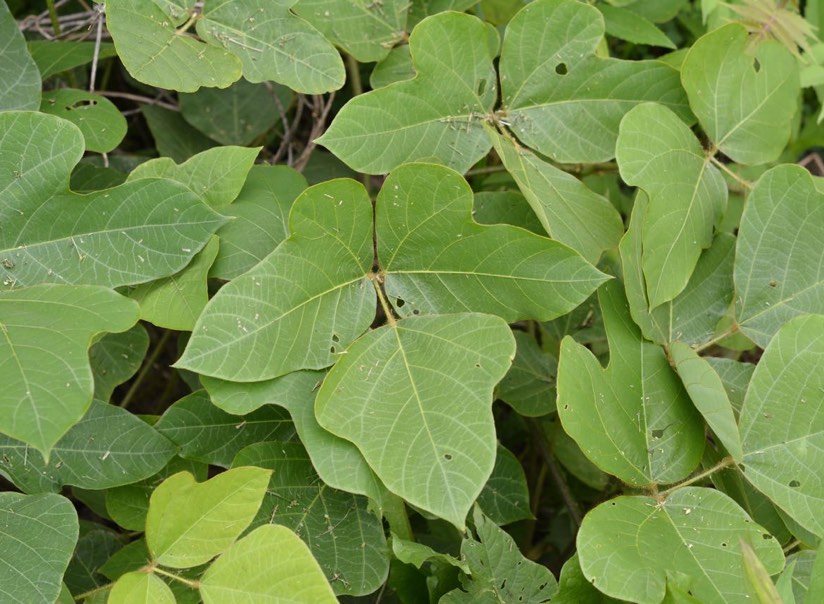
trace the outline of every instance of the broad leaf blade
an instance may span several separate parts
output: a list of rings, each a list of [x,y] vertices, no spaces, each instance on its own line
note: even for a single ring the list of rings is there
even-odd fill
[[[7,4],[4,2],[0,9],[0,54],[3,58],[0,68],[0,111],[15,110],[36,110],[40,107],[41,91],[41,75],[36,64],[29,53],[25,40]]]
[[[94,379],[94,398],[108,403],[115,388],[129,379],[138,371],[148,350],[149,342],[149,336],[143,324],[138,324],[127,331],[116,334],[107,334],[97,341],[91,348],[89,352],[89,359]]]
[[[504,525],[521,520],[530,519],[534,517],[530,509],[529,491],[525,474],[520,462],[514,454],[500,444],[497,449],[495,465],[489,479],[478,497],[477,502],[487,517],[496,524]]]
[[[176,600],[174,594],[164,581],[154,574],[136,571],[123,574],[113,585],[110,592],[108,601],[120,604],[146,604],[150,602],[154,604],[175,604]]]
[[[521,415],[529,417],[540,417],[555,411],[557,364],[555,357],[541,350],[534,336],[521,331],[513,331],[517,346],[517,352],[512,366],[496,388],[496,397],[504,401]]]
[[[112,102],[102,96],[81,90],[63,88],[46,92],[43,96],[40,110],[45,113],[57,116],[69,120],[79,127],[85,140],[85,148],[90,151],[105,153],[111,151],[121,143],[127,131],[127,123],[120,111]]]

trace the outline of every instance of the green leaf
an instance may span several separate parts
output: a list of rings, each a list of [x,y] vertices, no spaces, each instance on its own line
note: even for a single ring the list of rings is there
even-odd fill
[[[800,92],[798,61],[781,43],[772,40],[753,42],[743,24],[730,23],[701,37],[691,48],[681,68],[681,78],[692,109],[709,138],[723,153],[737,162],[745,164],[761,164],[777,159],[789,140],[792,119],[797,109],[797,99]]]
[[[217,257],[210,271],[210,277],[230,280],[249,270],[277,247],[288,235],[288,215],[294,200],[307,186],[306,180],[302,174],[286,166],[253,166],[234,202],[222,211],[234,219],[219,229],[220,245]]]
[[[465,562],[456,558],[451,555],[438,552],[426,545],[416,542],[404,540],[393,535],[391,542],[393,556],[405,564],[413,565],[420,570],[426,562],[432,562],[452,566],[459,569],[466,574],[470,574],[469,568]]]
[[[824,314],[824,278],[818,268],[824,260],[824,194],[817,191],[809,172],[799,166],[781,165],[763,174],[749,195],[740,226],[735,263],[736,317],[744,334],[763,348],[782,325],[795,316],[808,313]]]
[[[478,497],[477,502],[488,518],[497,525],[505,525],[521,520],[531,519],[534,517],[530,509],[529,492],[526,478],[523,468],[515,455],[503,446],[498,444],[495,463],[492,473]]]
[[[591,488],[601,491],[605,490],[610,481],[610,477],[589,460],[578,445],[564,430],[557,416],[541,423],[543,433],[551,446],[551,451],[564,468],[574,477]]]
[[[72,593],[81,594],[108,583],[105,577],[98,572],[100,567],[123,546],[120,536],[112,530],[99,525],[91,525],[91,528],[82,533],[78,540],[71,560],[64,575],[64,582]]]
[[[24,492],[57,492],[65,485],[97,490],[110,488],[138,481],[151,476],[165,466],[175,453],[174,445],[141,419],[122,408],[95,401],[80,422],[74,425],[57,443],[51,451],[48,463],[44,462],[41,455],[22,442],[0,436],[0,472]]]
[[[594,53],[604,33],[603,18],[596,8],[574,0],[538,0],[523,8],[510,22],[503,42],[500,65],[502,100],[511,129],[523,143],[559,162],[597,162],[610,160],[615,154],[615,144],[621,119],[630,109],[645,101],[655,101],[673,110],[683,119],[688,119],[690,114],[677,70],[658,61],[627,61],[597,58]]]
[[[0,68],[0,111],[15,110],[36,110],[40,107],[41,91],[41,75],[36,64],[29,53],[25,40],[7,4],[0,5],[0,41],[0,54],[3,58],[3,62]]]
[[[143,83],[151,86],[184,92],[193,92],[202,86],[225,88],[241,76],[241,62],[232,52],[204,43],[185,31],[182,26],[188,17],[184,8],[170,3],[152,2],[148,3],[142,0],[106,0],[106,24],[114,42],[118,56],[131,76]]]
[[[61,581],[70,559],[78,537],[78,524],[77,515],[72,504],[68,499],[55,494],[27,495],[4,491],[0,496],[0,576],[0,596],[4,602],[30,603],[55,601],[61,590]]]
[[[275,524],[289,528],[305,542],[326,576],[336,594],[364,595],[376,591],[386,580],[390,568],[383,526],[380,519],[368,510],[369,502],[366,498],[330,488],[319,479],[303,446],[297,443],[270,441],[248,446],[238,454],[232,465],[250,465],[272,469],[273,474],[261,507],[252,525]]]
[[[358,61],[365,63],[379,61],[386,57],[392,47],[404,38],[405,34],[407,15],[411,5],[405,0],[383,0],[379,2],[366,2],[359,0],[299,0],[293,7],[293,11],[319,29],[322,34]]]
[[[824,501],[819,469],[824,462],[822,439],[824,432],[824,374],[820,371],[824,358],[824,316],[805,316],[791,320],[780,329],[767,347],[754,373],[746,396],[739,423],[744,453],[744,476],[802,526],[819,536],[824,536],[824,523],[819,512]]]
[[[265,494],[271,471],[260,468],[244,467],[231,469],[203,483],[197,483],[189,472],[183,472],[173,475],[156,488],[151,497],[146,525],[146,537],[149,549],[154,559],[160,564],[174,568],[187,568],[205,563],[231,546],[253,519]]]
[[[410,503],[447,520],[459,528],[463,528],[466,515],[494,466],[495,448],[494,424],[491,409],[492,388],[504,375],[514,356],[514,340],[506,323],[498,317],[470,313],[427,317],[413,317],[371,331],[352,344],[324,380],[315,403],[315,411],[321,427],[356,444],[372,468],[387,487]]]
[[[353,169],[368,174],[386,173],[403,163],[413,161],[438,161],[463,173],[487,153],[490,147],[483,128],[484,117],[493,107],[497,93],[496,76],[492,63],[497,49],[488,45],[486,26],[476,18],[465,14],[443,13],[425,20],[413,30],[409,42],[416,74],[414,79],[393,84],[353,98],[341,109],[324,135],[317,140]]]
[[[673,342],[670,348],[670,353],[678,373],[691,399],[719,440],[737,462],[742,462],[743,456],[741,441],[732,405],[727,395],[720,377],[715,372],[710,364],[687,345],[681,342]]]
[[[40,72],[40,77],[44,80],[51,76],[73,68],[83,66],[92,62],[95,52],[95,42],[70,41],[58,40],[34,40],[28,42],[28,49]],[[102,60],[116,56],[114,45],[103,41],[98,48],[98,59]]]
[[[504,225],[480,226],[471,219],[472,191],[460,175],[446,167],[424,164],[401,166],[390,174],[378,196],[375,213],[379,261],[384,274],[384,288],[400,315],[460,312],[491,312],[510,322],[525,319],[549,320],[565,314],[580,304],[607,278],[566,246],[515,227]]]
[[[75,424],[81,419],[91,403],[94,389],[93,377],[88,358],[88,351],[95,335],[105,332],[121,332],[130,328],[137,320],[137,308],[134,303],[110,290],[92,286],[42,285],[24,289],[0,292],[0,359],[0,382],[3,386],[0,396],[0,424],[3,433],[32,445],[47,457],[52,446]]]
[[[60,117],[72,122],[79,127],[84,137],[86,150],[105,153],[113,150],[122,142],[127,130],[127,123],[120,111],[112,102],[102,96],[81,90],[63,88],[43,93],[40,109],[42,112]]]
[[[178,445],[180,457],[222,467],[229,467],[238,452],[251,444],[266,441],[289,441],[294,435],[294,429],[287,413],[281,409],[268,405],[246,415],[232,415],[212,405],[207,394],[203,390],[186,396],[167,409],[155,427],[162,434]]]
[[[290,237],[254,268],[221,289],[199,318],[183,356],[175,366],[223,379],[239,381],[257,381],[272,378],[299,369],[320,369],[332,364],[340,351],[365,330],[375,316],[375,293],[366,276],[372,266],[372,205],[362,185],[353,181],[336,180],[309,188],[295,201],[290,216]]]
[[[553,604],[612,604],[620,601],[609,597],[599,591],[586,578],[581,570],[577,553],[564,563],[559,579],[558,591],[552,600]]]
[[[149,338],[147,331],[140,323],[127,331],[116,334],[108,334],[104,336],[93,345],[89,351],[89,360],[94,380],[94,398],[105,402],[109,402],[115,387],[125,382],[138,371],[148,350]]]
[[[659,502],[647,497],[619,497],[602,504],[588,513],[583,522],[577,540],[581,567],[586,578],[601,591],[613,597],[643,604],[657,604],[664,597],[667,579],[679,573],[686,575],[692,582],[690,591],[701,602],[746,601],[747,595],[740,540],[749,542],[771,575],[783,568],[784,559],[780,544],[747,516],[730,498],[715,490],[695,487],[678,489]]]
[[[748,593],[753,594],[759,604],[784,604],[783,601],[763,564],[758,557],[750,544],[742,540],[740,544],[743,557],[743,564],[748,588]]]
[[[252,83],[272,80],[303,94],[320,94],[341,88],[345,79],[345,70],[338,51],[314,27],[289,11],[295,0],[211,0],[203,9],[203,18],[197,21],[197,32],[206,41],[225,48],[239,58],[243,66],[243,76]]]
[[[523,194],[514,190],[502,190],[498,191],[482,191],[474,193],[473,216],[478,223],[487,225],[498,224],[508,224],[519,227],[539,235],[546,235],[545,230]]]
[[[733,407],[738,416],[743,405],[744,400],[755,366],[749,363],[739,362],[732,359],[713,357],[706,357],[707,362],[712,366],[721,379]]]
[[[218,252],[218,236],[212,236],[208,243],[193,259],[187,267],[175,275],[140,285],[128,292],[129,297],[140,304],[140,318],[159,327],[181,331],[191,331],[208,301],[208,290],[207,277]]]
[[[154,604],[175,604],[176,600],[172,590],[157,575],[139,571],[125,573],[114,583],[109,594],[108,602],[123,604],[145,604],[150,602]]]
[[[529,417],[539,417],[555,411],[557,363],[553,356],[541,350],[534,336],[521,331],[513,331],[517,346],[517,352],[512,366],[497,387],[496,397],[504,401],[521,415]],[[495,520],[499,525],[504,523]]]
[[[631,321],[620,283],[611,281],[600,289],[599,296],[610,349],[610,365],[604,370],[590,351],[567,335],[562,342],[558,372],[558,412],[565,430],[598,467],[632,485],[639,486],[675,482],[687,476],[699,463],[704,447],[704,427],[677,376],[670,367],[661,348],[643,340],[638,329]]]
[[[262,602],[285,602],[289,601],[310,602],[314,604],[335,604],[337,601],[318,564],[312,556],[307,546],[288,528],[275,525],[263,525],[239,541],[211,565],[201,580],[200,589],[204,604],[222,604],[228,601],[238,604],[258,604]],[[265,571],[259,568],[262,560],[266,561]]]
[[[621,123],[616,152],[622,178],[629,184],[642,188],[650,196],[641,227],[643,254],[642,262],[650,309],[673,299],[684,290],[703,250],[711,245],[714,225],[726,206],[727,188],[723,178],[688,127],[670,110],[660,105],[644,104],[630,111]]]
[[[427,17],[441,12],[450,11],[463,12],[477,4],[479,0],[419,0],[410,4],[409,27],[415,25]]]
[[[205,245],[211,235],[225,220],[203,204],[196,196],[179,184],[164,180],[151,179],[85,195],[78,195],[67,190],[68,175],[83,154],[83,138],[79,129],[68,121],[40,113],[0,112],[0,162],[10,167],[0,177],[0,190],[4,190],[4,203],[0,213],[0,277],[5,287],[53,283],[103,285],[111,287],[145,282],[177,272]]]
[[[158,152],[161,156],[167,156],[178,162],[183,162],[197,153],[215,146],[216,143],[186,122],[179,112],[151,105],[142,105],[141,112],[145,118],[150,131],[155,141]]]
[[[413,79],[416,74],[411,55],[409,45],[405,44],[391,49],[388,55],[376,64],[370,75],[369,81],[371,88],[376,89],[381,88],[397,82]]]
[[[657,27],[643,16],[633,12],[631,8],[627,9],[619,8],[599,3],[597,7],[604,17],[606,34],[638,44],[645,44],[667,48],[676,49],[675,44]]]

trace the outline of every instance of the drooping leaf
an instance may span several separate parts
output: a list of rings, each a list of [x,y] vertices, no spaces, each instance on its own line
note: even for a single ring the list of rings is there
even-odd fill
[[[127,123],[120,111],[111,101],[99,95],[76,89],[64,88],[43,93],[40,110],[45,113],[58,116],[72,122],[80,128],[85,141],[85,148],[90,151],[106,153],[118,146],[126,134]]]
[[[252,467],[230,469],[202,483],[197,483],[191,474],[184,472],[173,475],[156,488],[151,498],[146,525],[146,536],[148,547],[154,558],[160,564],[174,568],[187,568],[204,563],[229,548],[254,518],[265,494],[271,471]]]
[[[784,559],[780,544],[747,516],[730,498],[715,490],[697,487],[685,487],[674,492],[658,503],[653,498],[622,496],[602,504],[588,513],[583,522],[577,540],[581,568],[587,579],[601,591],[613,597],[643,604],[656,604],[663,599],[668,577],[681,572],[691,580],[691,592],[701,602],[746,601],[747,594],[740,542],[742,538],[750,543],[770,574],[774,574],[783,567]]]
[[[200,592],[205,604],[222,604],[228,601],[238,604],[258,604],[262,602],[277,602],[294,601],[318,604],[335,604],[337,601],[317,562],[305,544],[288,528],[276,525],[265,525],[258,528],[235,544],[210,566],[200,582]],[[266,560],[265,566],[260,564]]]
[[[704,426],[677,376],[670,367],[661,348],[644,340],[630,317],[620,282],[610,282],[600,289],[599,297],[610,348],[610,363],[605,370],[590,351],[567,335],[562,342],[558,372],[558,412],[565,430],[598,467],[632,485],[642,486],[658,483],[674,482],[687,476],[699,463],[704,447]]]
[[[315,411],[322,428],[355,443],[378,476],[388,488],[409,502],[462,528],[468,511],[493,469],[496,447],[491,406],[492,388],[504,375],[514,356],[514,340],[506,323],[498,317],[468,313],[409,318],[371,331],[352,344],[326,377],[315,401]]]
[[[109,402],[115,387],[125,382],[137,372],[141,365],[149,346],[149,337],[147,331],[140,323],[127,331],[116,334],[108,334],[104,336],[93,345],[89,351],[89,360],[94,380],[94,398],[105,402]]]
[[[0,175],[0,190],[4,191],[4,203],[0,211],[0,276],[6,288],[48,283],[104,285],[111,287],[140,283],[175,273],[186,265],[225,220],[206,206],[192,193],[177,183],[155,179],[132,183],[86,195],[79,195],[67,190],[68,175],[82,156],[84,146],[81,131],[68,121],[42,113],[0,112],[0,162],[10,167]]]
[[[130,328],[137,320],[137,307],[133,302],[108,289],[92,286],[42,285],[18,290],[0,291],[0,381],[3,385],[0,395],[0,432],[29,444],[47,456],[53,445],[75,424],[81,419],[91,403],[94,390],[93,376],[88,357],[88,351],[94,337],[102,332],[121,332]]]
[[[824,462],[824,447],[821,442],[824,431],[824,373],[820,370],[824,361],[824,316],[803,316],[791,320],[782,327],[771,341],[755,370],[742,409],[739,423],[744,453],[744,476],[802,526],[819,536],[824,536],[824,522],[819,512],[824,502],[820,468]]]
[[[0,55],[4,58],[0,67],[0,111],[17,110],[36,110],[40,107],[41,93],[41,75],[35,62],[30,55],[24,38],[7,4],[0,5]]]
[[[44,80],[58,73],[91,63],[95,53],[95,42],[91,41],[57,40],[33,40],[28,42],[28,49],[40,72],[40,77]],[[97,50],[99,60],[116,56],[114,45],[103,41]]]
[[[524,471],[520,463],[513,453],[499,444],[497,448],[495,464],[491,475],[478,497],[477,502],[487,517],[497,525],[504,525],[521,520],[534,518],[530,508],[528,485]]]
[[[550,413],[555,410],[557,365],[555,358],[541,349],[533,336],[521,331],[513,331],[517,346],[516,356],[511,367],[496,389],[496,397],[504,401],[520,414],[529,417],[539,417]],[[498,524],[502,523],[493,518]]]
[[[364,595],[376,591],[386,580],[389,569],[389,562],[383,527],[380,519],[368,510],[369,502],[366,498],[330,488],[319,479],[303,446],[298,443],[278,442],[274,440],[246,447],[238,454],[232,465],[252,465],[273,470],[266,496],[251,527],[267,524],[278,524],[290,529],[304,541],[319,564],[336,594]]]
[[[3,601],[24,603],[35,602],[54,602],[61,590],[61,581],[70,559],[78,537],[78,524],[77,515],[71,501],[57,494],[27,495],[4,491],[0,496],[0,576],[0,595]]]
[[[689,51],[681,69],[681,80],[689,98],[690,106],[710,139],[722,152],[737,162],[747,164],[761,164],[777,159],[789,139],[792,119],[797,109],[797,99],[800,89],[797,59],[777,41],[753,41],[744,26],[738,23],[730,23],[699,38]]]
[[[366,276],[372,265],[372,205],[362,185],[353,181],[336,180],[307,189],[294,203],[290,216],[290,237],[254,268],[221,289],[201,314],[183,356],[175,366],[223,379],[239,381],[259,381],[279,376],[298,369],[319,369],[331,365],[339,352],[367,328],[375,314],[375,292]]]
[[[507,113],[506,121],[523,143],[560,162],[601,162],[614,157],[619,124],[625,113],[642,102],[655,101],[676,112],[679,117],[687,119],[690,114],[677,70],[657,61],[627,61],[595,57],[594,52],[604,34],[603,18],[596,8],[574,0],[538,0],[523,8],[508,25],[502,48],[500,66],[503,105]]]
[[[547,233],[581,253],[589,262],[596,263],[604,251],[617,245],[623,231],[623,224],[620,216],[613,206],[602,196],[595,193],[575,177],[547,163],[526,148],[517,146],[514,142],[487,129],[496,151],[529,203]]]
[[[715,168],[690,129],[670,110],[660,105],[644,104],[630,111],[621,123],[616,152],[622,178],[629,184],[642,188],[649,196],[641,231],[644,276],[651,310],[673,299],[685,289],[702,250],[711,244],[714,225],[726,206],[727,187],[719,171]]]
[[[109,596],[108,602],[116,602],[120,604],[145,604],[150,602],[154,604],[175,604],[176,600],[173,592],[158,576],[150,573],[135,571],[124,574],[118,578],[112,587]]]
[[[824,277],[818,267],[824,262],[824,194],[817,191],[809,173],[799,166],[781,165],[765,173],[749,195],[740,226],[735,261],[736,319],[744,334],[763,348],[784,323],[796,316],[807,313],[824,314]]]
[[[417,74],[414,79],[396,83],[353,98],[339,112],[326,133],[317,140],[355,170],[369,174],[385,173],[406,161],[438,161],[463,173],[487,153],[490,146],[483,129],[484,115],[492,109],[497,93],[496,76],[491,62],[497,51],[488,44],[486,26],[476,18],[465,14],[443,13],[426,20],[411,33],[409,44]]]
[[[52,448],[48,463],[44,462],[41,455],[22,442],[0,435],[0,472],[26,493],[57,492],[66,484],[83,488],[100,490],[139,481],[156,473],[171,459],[175,452],[174,445],[141,419],[122,408],[95,401],[80,422],[74,425]]]
[[[504,225],[480,226],[471,219],[472,191],[460,175],[445,167],[428,164],[410,164],[398,168],[389,175],[378,197],[375,216],[379,263],[384,273],[384,288],[400,315],[460,312],[491,312],[511,322],[524,319],[550,320],[570,311],[584,300],[607,278],[567,247],[520,229]]]

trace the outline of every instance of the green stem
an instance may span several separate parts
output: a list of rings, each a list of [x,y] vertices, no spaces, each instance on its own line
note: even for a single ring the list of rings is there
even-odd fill
[[[698,354],[722,341],[727,338],[739,332],[739,325],[735,322],[732,326],[720,334],[714,337],[710,340],[701,345],[693,349]]]
[[[47,6],[55,37],[61,36],[61,29],[58,16],[55,4],[55,0],[47,0]]]
[[[389,524],[390,529],[393,534],[399,538],[409,541],[415,541],[414,537],[404,501],[399,496],[387,493],[383,500],[383,514]]]
[[[127,408],[138,390],[143,381],[152,369],[159,356],[172,336],[172,331],[166,329],[149,356],[144,363],[139,373],[131,385],[129,389],[121,401],[119,406],[123,408]]]
[[[397,324],[391,308],[380,285],[380,277],[376,274],[372,273],[369,277],[374,287],[383,310],[386,316],[387,321],[389,325],[394,327]]]
[[[74,597],[74,601],[79,602],[93,596],[97,594],[111,589],[114,583],[109,583],[104,585],[82,593]]]
[[[675,491],[700,481],[719,471],[735,464],[733,457],[725,457],[715,465],[706,470],[695,475],[688,479],[669,488],[659,492],[658,495],[660,498],[664,498]]]
[[[753,188],[753,184],[749,181],[743,178],[734,172],[729,169],[724,163],[718,160],[714,157],[711,157],[710,162],[728,175],[745,189],[749,190]]]
[[[197,590],[200,586],[199,581],[187,579],[178,575],[164,570],[156,566],[151,566],[151,571],[155,573],[172,579],[182,583],[193,589]]]
[[[346,54],[346,68],[349,78],[352,95],[357,96],[363,94],[363,86],[360,73],[360,68],[359,64],[355,58],[348,54]]]

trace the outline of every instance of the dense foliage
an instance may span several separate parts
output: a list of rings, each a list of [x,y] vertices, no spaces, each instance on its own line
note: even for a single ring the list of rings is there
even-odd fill
[[[0,11],[0,602],[116,603],[399,602],[403,603],[824,602],[824,411],[824,179],[818,148],[824,146],[824,3],[779,0],[253,0],[6,0]]]

